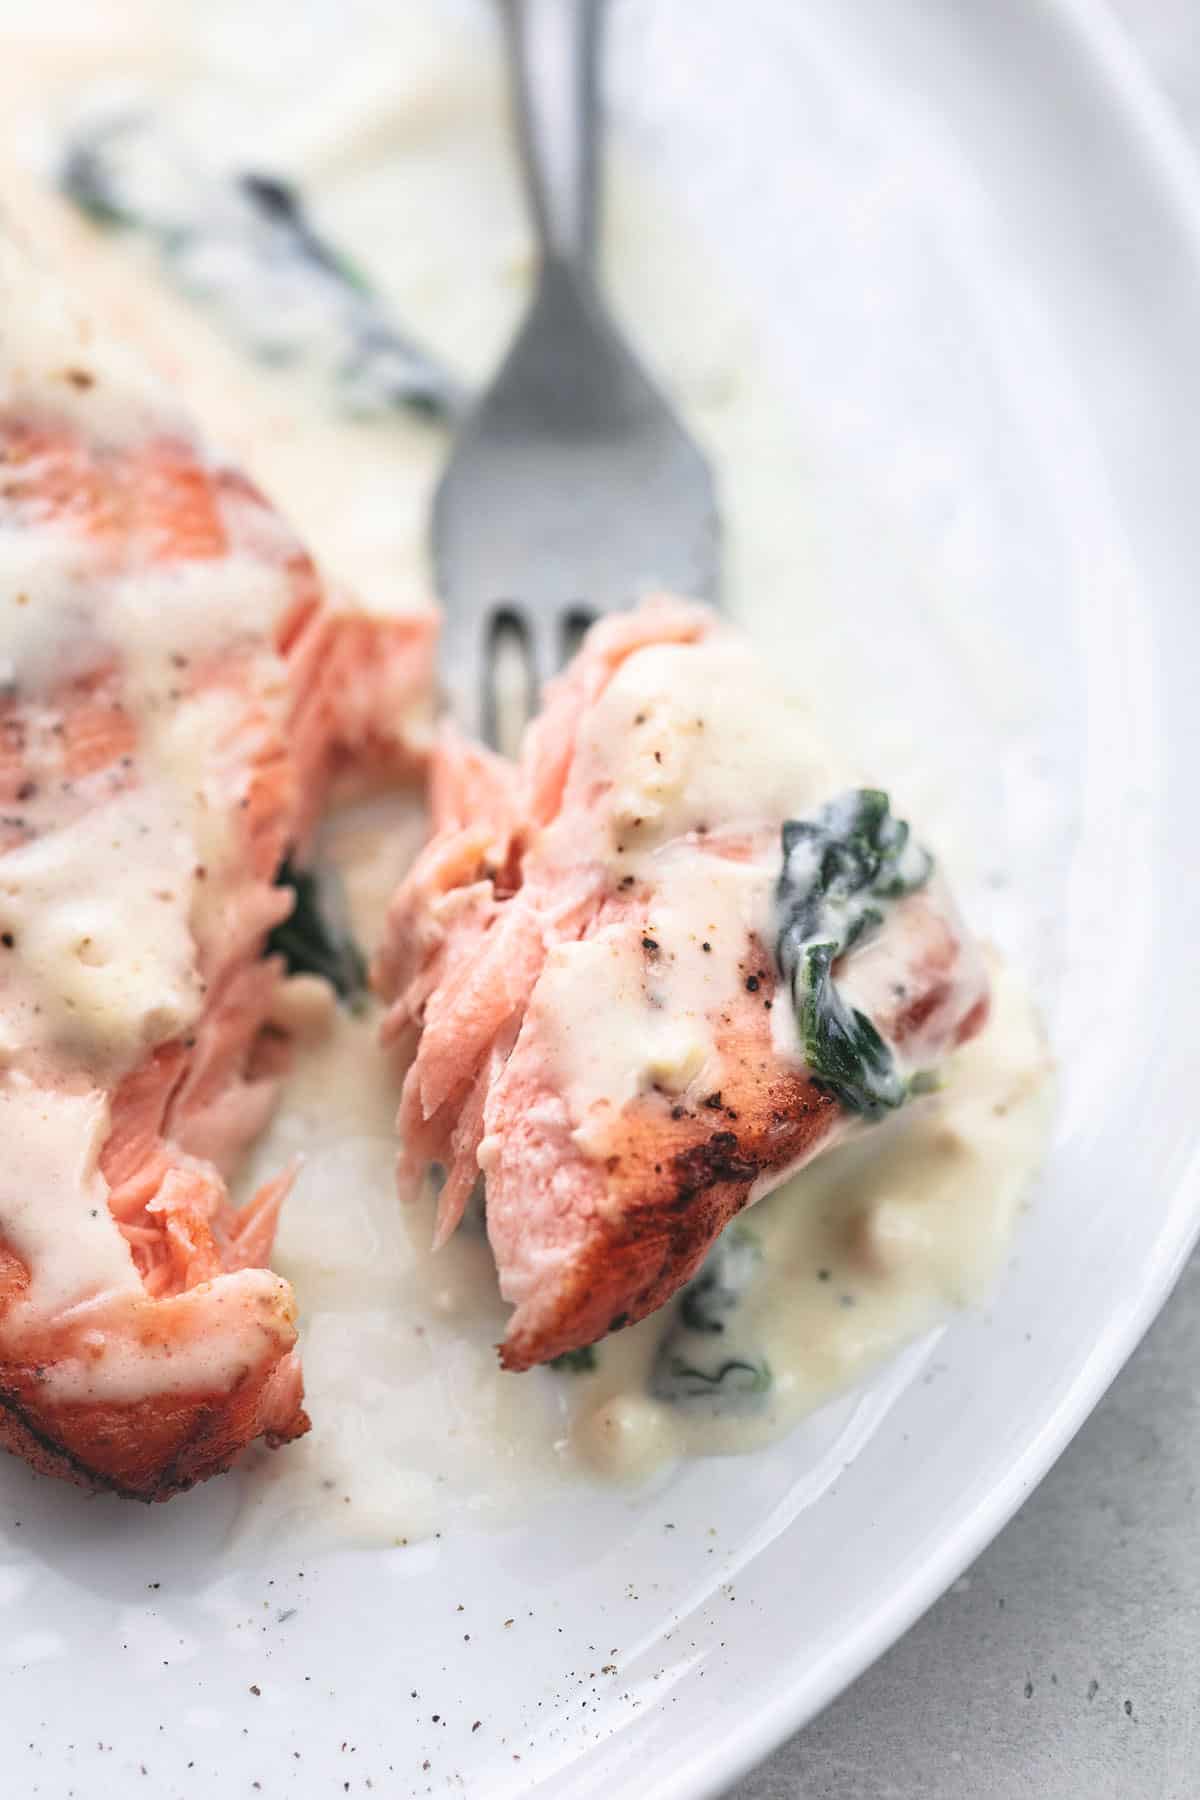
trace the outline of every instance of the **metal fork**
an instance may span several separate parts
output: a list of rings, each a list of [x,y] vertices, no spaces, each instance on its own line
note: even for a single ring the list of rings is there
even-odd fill
[[[718,571],[717,507],[711,473],[699,449],[620,337],[600,298],[594,270],[599,119],[597,74],[603,0],[501,0],[517,134],[541,263],[533,303],[499,373],[461,427],[433,503],[433,551],[436,581],[445,612],[441,676],[460,725],[495,745],[501,721],[496,668],[502,644],[515,642],[524,668],[524,709],[536,708],[543,685],[573,650],[583,629],[599,615],[630,604],[656,585],[693,597],[716,599]]]

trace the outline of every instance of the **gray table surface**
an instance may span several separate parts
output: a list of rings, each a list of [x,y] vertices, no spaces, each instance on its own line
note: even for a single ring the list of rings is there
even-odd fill
[[[1062,1459],[1007,1529],[914,1629],[822,1715],[734,1790],[729,1800],[1200,1800],[1200,1252],[1153,1330]],[[1114,7],[1200,150],[1200,0],[1115,0]]]

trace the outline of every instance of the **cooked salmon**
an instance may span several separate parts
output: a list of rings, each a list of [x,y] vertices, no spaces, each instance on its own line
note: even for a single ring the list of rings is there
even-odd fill
[[[293,899],[275,880],[285,857],[302,853],[323,794],[346,764],[411,758],[429,690],[432,627],[427,617],[380,621],[339,608],[291,531],[245,477],[207,450],[133,357],[97,338],[45,276],[8,243],[0,248],[0,1142],[0,1440],[41,1470],[145,1500],[162,1499],[223,1468],[256,1437],[280,1444],[306,1430],[293,1294],[267,1266],[287,1169],[235,1208],[226,1181],[268,1118],[289,1049],[279,1004],[286,971],[263,947]]]
[[[410,1056],[398,1118],[407,1175],[441,1169],[437,1238],[450,1235],[480,1177],[502,1294],[514,1306],[500,1358],[515,1371],[582,1347],[660,1306],[692,1276],[727,1221],[806,1162],[931,1084],[945,1055],[981,1027],[988,1007],[985,967],[942,882],[871,789],[845,795],[801,708],[778,693],[747,645],[706,609],[665,598],[597,624],[528,732],[516,765],[446,732],[434,753],[432,838],[396,895],[374,977],[389,1005],[384,1034]]]

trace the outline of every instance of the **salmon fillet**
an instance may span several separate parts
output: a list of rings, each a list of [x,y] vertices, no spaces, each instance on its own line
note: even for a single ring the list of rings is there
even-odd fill
[[[518,1371],[581,1347],[657,1308],[691,1278],[727,1221],[788,1175],[930,1080],[945,1055],[981,1027],[989,1007],[984,966],[941,881],[920,861],[910,881],[878,875],[857,946],[832,966],[842,1000],[832,998],[822,946],[798,945],[788,983],[781,976],[785,844],[793,877],[823,844],[826,871],[844,867],[837,782],[804,717],[777,693],[746,645],[706,609],[665,598],[596,625],[570,669],[554,684],[514,766],[447,731],[435,751],[432,785],[433,836],[393,901],[374,979],[389,1004],[384,1036],[410,1054],[398,1120],[408,1177],[441,1168],[437,1239],[452,1233],[481,1174],[502,1295],[515,1306],[500,1353],[504,1366]],[[906,830],[887,820],[886,796],[858,796],[896,859]],[[859,1089],[836,1061],[838,1018],[873,1085]],[[830,1064],[811,1067],[800,1026],[827,1034]]]
[[[294,535],[247,479],[207,450],[134,358],[97,337],[49,278],[9,243],[0,245],[0,1135],[0,1440],[40,1470],[144,1500],[160,1500],[227,1466],[253,1438],[281,1444],[306,1430],[292,1291],[267,1266],[286,1170],[237,1209],[226,1180],[269,1116],[289,1045],[275,1022],[286,971],[263,947],[293,900],[275,878],[286,856],[302,850],[323,794],[349,764],[412,761],[429,690],[432,628],[428,618],[377,621],[338,607]]]

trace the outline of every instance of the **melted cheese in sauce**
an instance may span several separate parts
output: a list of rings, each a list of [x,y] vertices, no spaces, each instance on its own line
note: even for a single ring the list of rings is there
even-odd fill
[[[245,1172],[248,1186],[299,1151],[308,1158],[282,1225],[277,1266],[296,1280],[313,1435],[262,1462],[250,1485],[245,1530],[257,1538],[411,1539],[457,1518],[502,1519],[590,1471],[635,1478],[677,1455],[740,1450],[766,1440],[987,1282],[1046,1137],[1046,1052],[1020,987],[1003,975],[987,1033],[952,1061],[948,1088],[880,1133],[831,1154],[754,1208],[747,1221],[763,1248],[763,1274],[743,1326],[767,1352],[775,1377],[769,1404],[755,1416],[686,1416],[648,1393],[663,1315],[603,1343],[593,1375],[503,1375],[494,1358],[504,1316],[485,1242],[465,1229],[435,1258],[428,1249],[432,1203],[398,1208],[393,1187],[395,1084],[379,1059],[371,1022],[342,1016],[297,1069],[279,1117]],[[22,48],[0,68],[4,115],[0,181],[10,211],[69,264],[106,319],[158,356],[184,405],[227,444],[339,578],[376,609],[425,603],[424,522],[446,441],[421,422],[352,423],[335,411],[319,378],[256,365],[169,289],[136,244],[86,228],[14,167],[18,159],[44,170],[98,81],[169,110],[172,125],[217,171],[266,166],[300,182],[320,227],[366,270],[401,318],[475,381],[496,365],[527,294],[530,240],[518,207],[495,52],[439,6],[380,9],[364,0],[314,10],[298,34],[292,9],[264,0],[252,32],[237,0],[122,0],[121,6],[0,0],[0,16]],[[810,456],[755,351],[755,334],[702,248],[664,216],[657,197],[615,154],[610,167],[609,273],[617,295],[716,457],[723,480],[733,611],[753,620],[762,645],[798,674],[821,668],[820,722],[853,715],[864,739],[826,779],[822,730],[795,703],[757,698],[747,714],[724,654],[681,685],[667,650],[633,662],[609,691],[611,737],[591,749],[615,774],[635,857],[653,858],[703,810],[729,817],[756,791],[774,817],[863,774],[901,790],[897,805],[946,849],[941,794],[913,758],[913,733],[885,707],[859,707],[853,639],[837,633],[811,593],[811,549],[796,501]],[[708,1043],[703,1019],[686,1014],[651,1035],[631,969],[555,967],[553,980],[601,982],[614,1003],[611,1039],[561,1043],[580,1114],[645,1068],[685,1083]],[[420,836],[416,807],[335,820],[329,833],[365,945],[374,942],[387,894]],[[42,676],[81,654],[68,558],[35,613],[10,593],[0,543],[0,678],[16,660]],[[762,893],[697,891],[683,866],[663,882],[663,929],[691,957],[696,928],[740,931]],[[91,1124],[84,1096],[60,1133],[27,1133],[47,1189],[68,1174],[90,1195]],[[171,783],[203,823],[195,745],[181,742]],[[697,692],[725,754],[710,763],[684,716]],[[106,424],[114,436],[139,427],[135,383]],[[51,325],[29,368],[38,380],[61,353]],[[172,735],[161,709],[147,704],[142,727]],[[646,704],[657,723],[639,740],[629,721]],[[64,406],[108,404],[64,385]],[[216,718],[194,731],[198,742],[220,737]],[[8,1202],[34,1191],[31,1167]],[[0,1105],[19,1106],[9,1076]]]

